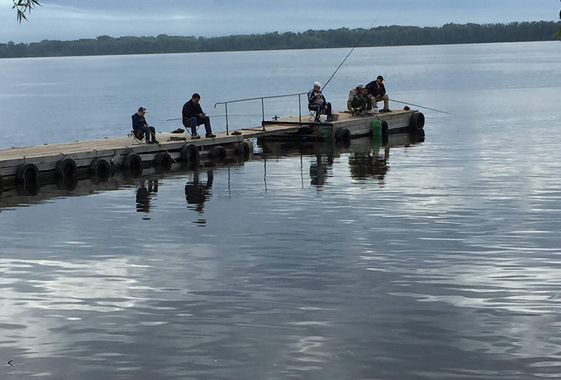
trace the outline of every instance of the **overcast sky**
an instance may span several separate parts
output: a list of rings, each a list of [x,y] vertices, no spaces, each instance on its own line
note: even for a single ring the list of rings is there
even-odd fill
[[[40,0],[42,6],[32,12],[28,22],[17,23],[12,0],[0,0],[0,42],[32,42],[47,39],[69,40],[83,38],[94,38],[101,35],[120,36],[156,36],[160,34],[176,35],[215,36],[272,32],[301,31],[317,29],[368,27],[377,18],[375,26],[396,25],[440,26],[446,23],[507,23],[513,21],[524,21],[557,20],[561,3],[557,0],[334,0],[307,1],[303,0],[272,1],[268,0],[48,0]]]

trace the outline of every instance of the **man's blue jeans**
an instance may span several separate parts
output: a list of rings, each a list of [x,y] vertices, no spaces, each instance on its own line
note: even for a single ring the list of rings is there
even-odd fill
[[[144,127],[139,127],[138,130],[145,134],[145,138],[147,142],[152,140],[150,136],[153,136],[153,139],[155,139],[155,129],[156,128],[152,127],[142,126]]]
[[[186,120],[185,121],[184,126],[186,127],[190,127],[191,129],[191,134],[194,135],[196,134],[196,126],[203,124],[205,125],[206,134],[208,135],[212,133],[212,131],[210,123],[210,119],[208,116],[204,118],[197,117],[193,117]]]
[[[314,111],[315,111],[316,115],[315,114],[316,120],[316,121],[320,119],[319,118],[320,114],[324,113],[330,118],[332,115],[332,108],[331,103],[323,102],[321,105],[317,104],[309,104],[308,106],[309,110]],[[325,106],[327,106],[327,109],[325,109]]]

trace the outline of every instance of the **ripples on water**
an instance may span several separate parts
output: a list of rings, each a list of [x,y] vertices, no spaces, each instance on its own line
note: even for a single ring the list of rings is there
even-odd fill
[[[509,64],[504,77],[496,73],[489,47],[449,47],[450,56],[439,55],[437,48],[427,48],[426,57],[436,57],[447,81],[470,73],[454,75],[454,66],[441,66],[442,60],[472,59],[473,70],[486,74],[485,90],[470,81],[461,92],[439,81],[439,71],[420,65],[434,75],[434,103],[462,114],[456,117],[427,112],[427,141],[410,145],[406,137],[386,149],[365,139],[353,140],[351,147],[334,150],[327,144],[295,147],[263,145],[263,156],[242,165],[202,168],[198,174],[180,171],[167,175],[148,174],[138,180],[127,181],[117,176],[103,185],[81,184],[71,193],[43,187],[37,197],[16,197],[5,193],[0,199],[0,328],[0,359],[13,363],[0,368],[1,378],[136,379],[520,379],[561,377],[559,325],[561,267],[559,239],[561,200],[561,159],[554,130],[559,127],[555,90],[551,86],[559,74],[523,71],[531,80],[519,83],[530,99],[522,105],[519,88],[508,85],[508,74],[520,82],[522,75]],[[493,45],[501,50],[501,61],[513,53],[515,45]],[[547,57],[547,45],[524,45]]]

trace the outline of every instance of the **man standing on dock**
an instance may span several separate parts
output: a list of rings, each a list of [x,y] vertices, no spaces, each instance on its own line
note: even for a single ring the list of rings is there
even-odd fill
[[[205,125],[206,135],[205,137],[210,138],[216,137],[212,132],[210,122],[210,118],[206,116],[201,107],[199,103],[201,97],[198,93],[194,93],[189,101],[184,104],[182,111],[182,117],[183,125],[187,128],[191,128],[192,139],[199,139],[200,137],[197,133],[196,126],[203,124]]]
[[[384,87],[383,80],[384,80],[383,76],[379,75],[376,80],[371,82],[366,85],[366,88],[372,100],[372,105],[377,108],[376,103],[383,100],[384,104],[384,108],[379,112],[392,112],[389,108],[389,97],[386,92],[385,85]]]
[[[146,108],[140,107],[136,114],[132,115],[133,125],[133,130],[137,130],[145,134],[146,142],[150,144],[159,143],[155,137],[155,128],[148,125],[145,118],[145,115],[147,112]]]

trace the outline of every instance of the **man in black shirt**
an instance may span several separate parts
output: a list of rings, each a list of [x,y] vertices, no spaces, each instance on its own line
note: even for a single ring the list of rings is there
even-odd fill
[[[389,108],[389,97],[386,92],[383,82],[384,78],[380,75],[376,80],[369,83],[366,86],[368,93],[371,97],[373,106],[375,106],[377,101],[384,101],[384,108],[379,112],[392,112]]]
[[[182,110],[182,117],[183,125],[187,128],[191,128],[192,139],[199,139],[200,137],[197,133],[196,126],[203,124],[205,125],[206,135],[205,137],[210,138],[216,137],[212,132],[210,122],[210,118],[206,116],[201,107],[199,103],[200,99],[200,95],[196,93],[192,95],[191,100],[185,103]]]
[[[137,110],[139,111],[132,116],[133,126],[133,130],[137,130],[145,134],[146,142],[150,144],[159,143],[155,137],[155,128],[148,125],[145,118],[145,115],[147,112],[146,108],[141,107]]]

